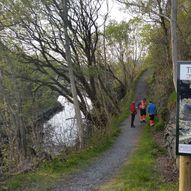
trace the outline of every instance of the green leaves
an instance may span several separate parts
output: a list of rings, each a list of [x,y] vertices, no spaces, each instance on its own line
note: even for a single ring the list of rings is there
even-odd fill
[[[109,39],[115,41],[122,41],[128,38],[128,32],[130,32],[130,28],[128,23],[124,22],[123,22],[119,24],[115,22],[111,23],[109,23],[111,24],[107,26],[106,30],[106,34]]]

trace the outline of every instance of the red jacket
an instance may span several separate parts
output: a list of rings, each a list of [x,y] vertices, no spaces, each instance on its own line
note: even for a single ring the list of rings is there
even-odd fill
[[[130,105],[130,109],[131,113],[136,114],[137,113],[135,105],[135,102],[132,102]]]

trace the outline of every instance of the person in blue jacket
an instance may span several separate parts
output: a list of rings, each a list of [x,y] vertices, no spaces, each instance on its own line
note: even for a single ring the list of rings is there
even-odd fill
[[[155,124],[155,119],[154,121],[156,114],[157,116],[157,109],[155,104],[151,101],[150,101],[148,106],[147,109],[149,116],[150,120],[149,121],[150,126],[156,125]]]

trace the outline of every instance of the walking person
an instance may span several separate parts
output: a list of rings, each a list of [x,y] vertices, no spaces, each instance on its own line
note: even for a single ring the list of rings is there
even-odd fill
[[[147,109],[149,116],[150,120],[149,121],[150,126],[154,126],[155,124],[155,117],[157,114],[157,109],[155,104],[151,101],[150,101]]]
[[[135,116],[137,113],[136,106],[135,105],[135,101],[133,101],[130,105],[131,119],[131,128],[135,128],[134,122]]]
[[[146,109],[147,103],[146,102],[146,98],[144,98],[144,100],[143,98],[139,104],[139,107],[138,107],[140,111],[140,121],[141,123],[146,122]]]

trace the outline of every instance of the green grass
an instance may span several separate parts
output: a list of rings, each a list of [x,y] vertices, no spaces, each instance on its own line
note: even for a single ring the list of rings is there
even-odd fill
[[[45,162],[34,172],[32,172],[15,176],[8,179],[6,181],[4,185],[8,190],[12,190],[16,191],[18,190],[37,191],[41,191],[46,190],[55,182],[59,180],[59,178],[63,177],[63,174],[66,175],[73,172],[77,171],[81,168],[82,168],[91,163],[92,160],[102,152],[109,148],[112,144],[114,140],[114,138],[112,137],[101,140],[99,145],[95,147],[90,147],[83,151],[70,153],[67,157],[63,158],[62,157],[62,156],[56,158],[51,162]],[[1,186],[0,189],[1,191]]]
[[[155,117],[155,127],[154,125],[153,130],[157,132],[158,131],[164,131],[165,127],[165,123],[163,119],[160,117],[161,118]]]
[[[121,170],[121,171],[118,176],[108,183],[104,185],[101,187],[101,191],[178,191],[177,185],[175,184],[168,184],[164,183],[157,173],[154,168],[155,162],[156,157],[164,152],[156,145],[156,144],[152,138],[152,133],[149,127],[145,128],[143,133],[140,139],[139,144],[136,150],[130,159],[126,163]]]
[[[160,186],[160,191],[178,191],[178,184],[176,183],[177,184],[170,183],[169,184],[163,185]]]

